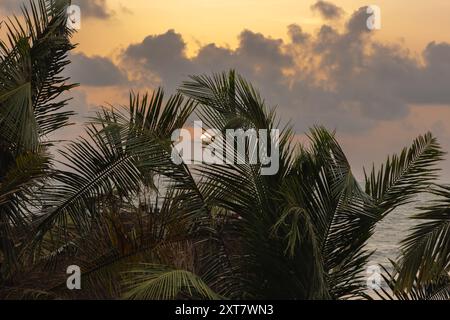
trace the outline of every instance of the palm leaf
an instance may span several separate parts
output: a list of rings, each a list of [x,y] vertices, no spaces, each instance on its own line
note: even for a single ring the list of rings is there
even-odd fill
[[[434,280],[442,274],[450,272],[450,187],[442,186],[438,187],[434,187],[431,194],[438,198],[427,206],[420,208],[422,212],[412,217],[420,223],[412,229],[410,235],[405,238],[402,242],[402,255],[400,261],[401,268],[398,283],[398,289],[410,289],[415,280],[420,284]]]
[[[50,1],[30,1],[29,8],[23,6],[24,23],[15,17],[6,23],[8,44],[0,41],[0,64],[2,71],[0,78],[0,122],[2,126],[0,133],[4,139],[19,148],[31,149],[36,148],[40,138],[63,126],[67,125],[68,117],[74,113],[67,111],[59,111],[67,105],[67,99],[58,100],[59,96],[75,86],[66,84],[68,78],[62,77],[61,72],[68,63],[67,53],[75,47],[69,42],[70,32],[66,27],[66,7],[69,2],[64,0]]]
[[[185,294],[191,298],[196,296],[203,299],[216,300],[221,297],[213,291],[197,276],[189,271],[181,270],[175,270],[162,266],[147,264],[142,264],[125,273],[124,285],[129,288],[124,297],[126,299],[149,300],[173,300]]]
[[[450,279],[449,275],[444,273],[435,278],[434,280],[426,282],[422,282],[416,277],[413,282],[412,286],[408,290],[399,289],[399,274],[401,270],[400,266],[391,260],[392,270],[394,271],[389,271],[386,267],[382,266],[383,271],[382,278],[389,288],[380,288],[379,290],[375,290],[377,296],[384,300],[450,300]]]
[[[274,176],[261,176],[261,165],[242,164],[236,165],[200,166],[197,171],[202,178],[201,186],[206,194],[206,198],[216,211],[222,212],[225,222],[219,233],[221,240],[218,252],[207,252],[207,275],[203,278],[209,283],[213,283],[218,292],[229,297],[285,298],[309,298],[323,296],[323,285],[321,278],[307,279],[311,274],[306,269],[313,270],[317,265],[308,264],[297,254],[293,257],[286,254],[285,236],[279,234],[284,231],[288,213],[293,211],[284,211],[283,199],[280,190],[284,176],[288,173],[292,160],[292,130],[286,127],[281,133],[279,141],[280,153],[280,170]],[[261,129],[272,130],[279,126],[272,111],[268,110],[256,90],[240,76],[231,72],[211,77],[206,76],[194,77],[183,85],[182,92],[200,103],[199,117],[208,126],[224,132],[228,129]],[[234,244],[226,245],[232,239]],[[226,283],[219,279],[229,279]],[[279,221],[282,216],[286,221]]]
[[[380,217],[384,216],[399,206],[408,203],[416,195],[427,190],[433,180],[437,177],[436,175],[439,170],[435,166],[438,162],[442,160],[444,154],[441,150],[440,146],[436,139],[430,132],[415,139],[411,147],[403,150],[400,155],[394,155],[388,158],[385,164],[377,172],[374,167],[369,175],[366,174],[366,191],[376,202],[380,209]]]

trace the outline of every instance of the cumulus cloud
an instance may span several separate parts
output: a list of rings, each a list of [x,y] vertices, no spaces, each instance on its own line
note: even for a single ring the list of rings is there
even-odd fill
[[[318,12],[319,12],[321,16],[325,19],[332,20],[341,18],[344,12],[343,9],[330,2],[320,0],[311,6],[311,10]]]
[[[128,70],[136,72],[138,77],[144,82],[154,82],[154,76],[161,75],[160,81],[165,85],[170,85],[175,86],[181,77],[185,77],[192,73],[195,69],[191,60],[187,59],[185,51],[186,45],[181,35],[174,32],[174,30],[170,30],[163,34],[146,37],[141,43],[130,45],[126,50],[124,55]]]
[[[194,57],[187,57],[186,43],[182,35],[173,29],[161,34],[147,36],[142,42],[132,44],[123,50],[118,66],[108,58],[96,56],[89,57],[81,53],[71,54],[72,63],[65,72],[75,81],[92,88],[119,86],[125,92],[130,88],[147,88],[161,85],[173,92],[189,75],[196,74],[220,72],[231,69],[235,69],[254,84],[266,99],[268,105],[277,106],[281,118],[290,119],[300,133],[314,124],[322,124],[346,133],[361,133],[384,121],[405,119],[409,114],[411,105],[450,105],[450,91],[447,86],[450,81],[450,44],[432,42],[423,50],[421,62],[399,46],[377,42],[366,26],[368,15],[364,7],[352,13],[343,30],[324,24],[316,33],[307,33],[297,24],[290,25],[287,30],[288,40],[276,39],[254,31],[244,30],[240,33],[237,47],[233,49],[212,43],[201,46]]]
[[[70,55],[71,64],[66,68],[65,73],[72,78],[73,81],[85,86],[101,87],[104,86],[114,86],[126,84],[128,80],[126,74],[121,70],[109,59],[104,57],[96,56],[89,57],[82,53],[74,53]]]
[[[364,8],[360,8],[347,21],[345,30],[339,31],[326,24],[315,34],[307,34],[297,25],[288,26],[289,42],[269,37],[245,29],[239,36],[239,46],[235,49],[224,48],[213,43],[202,46],[195,57],[186,57],[186,44],[181,34],[171,30],[163,34],[149,36],[140,43],[131,45],[123,51],[122,62],[131,70],[138,81],[153,82],[174,90],[190,74],[219,72],[229,69],[236,69],[253,83],[267,99],[268,104],[278,105],[280,115],[293,121],[297,129],[302,131],[313,124],[318,123],[346,132],[360,132],[374,126],[380,121],[402,119],[408,115],[410,104],[450,104],[450,91],[446,87],[450,80],[450,43],[432,43],[423,51],[424,63],[420,62],[398,46],[383,44],[374,40],[366,25],[368,16]]]

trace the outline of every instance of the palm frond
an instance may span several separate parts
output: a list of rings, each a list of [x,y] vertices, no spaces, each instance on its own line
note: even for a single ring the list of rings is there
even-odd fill
[[[33,206],[38,205],[39,199],[35,196],[38,189],[43,186],[51,172],[48,154],[42,153],[27,153],[16,157],[14,162],[9,162],[5,172],[0,178],[0,210],[1,214],[0,233],[0,251],[4,254],[3,272],[11,276],[13,269],[18,266],[18,251],[26,242],[31,230],[30,226]]]
[[[221,297],[210,288],[197,276],[189,271],[181,270],[176,270],[163,266],[147,264],[142,264],[131,269],[133,270],[124,273],[124,285],[129,288],[124,297],[125,299],[146,300],[172,300],[186,295],[191,298],[197,297],[201,299],[217,300]]]
[[[17,157],[12,167],[1,176],[0,181],[0,206],[5,205],[15,196],[19,197],[21,201],[26,201],[29,199],[26,197],[30,192],[30,188],[37,187],[40,181],[42,181],[48,177],[50,173],[50,169],[49,156],[43,153],[30,153],[26,154],[23,154]]]
[[[335,299],[361,296],[365,288],[361,280],[363,271],[371,253],[365,250],[365,246],[373,231],[374,226],[377,221],[374,216],[374,205],[371,198],[363,192],[353,175],[349,164],[344,153],[332,133],[321,127],[316,127],[310,132],[311,150],[301,150],[291,174],[289,188],[296,191],[285,191],[294,201],[308,213],[314,226],[320,254],[322,261],[324,276],[330,295]],[[309,256],[317,255],[317,253],[311,252]]]
[[[388,158],[385,164],[383,164],[378,172],[373,168],[370,174],[366,174],[366,191],[376,202],[380,209],[380,217],[384,216],[399,206],[408,203],[416,195],[427,190],[437,176],[438,169],[435,165],[443,159],[443,153],[437,140],[430,132],[415,139],[411,147],[405,149],[398,155],[394,155]]]
[[[421,209],[423,211],[412,218],[420,223],[411,229],[411,233],[402,242],[402,255],[400,259],[400,264],[401,268],[398,282],[399,288],[407,290],[411,288],[415,280],[420,284],[434,280],[442,274],[450,272],[450,187],[446,186],[433,187],[431,194],[438,199]]]
[[[222,212],[225,221],[219,234],[221,239],[218,252],[207,252],[208,269],[204,278],[209,283],[215,283],[218,292],[229,297],[239,297],[268,298],[272,297],[301,298],[312,298],[326,295],[321,278],[307,279],[311,274],[306,269],[313,270],[317,265],[308,264],[300,258],[297,249],[295,255],[287,254],[284,232],[286,229],[285,225],[289,218],[286,214],[294,210],[284,211],[285,206],[280,190],[284,176],[289,172],[293,158],[292,141],[293,133],[288,126],[281,131],[279,142],[280,160],[278,172],[271,176],[261,176],[261,164],[236,164],[201,166],[196,170],[202,178],[201,185],[208,201],[214,210]],[[180,91],[197,101],[200,105],[199,117],[207,126],[224,132],[228,129],[263,129],[270,130],[278,128],[279,124],[273,111],[268,111],[258,92],[240,76],[232,72],[211,77],[206,76],[192,77],[191,81],[184,84]],[[228,279],[227,284],[219,280],[224,278]],[[230,240],[235,244],[227,245]],[[290,230],[295,232],[295,225]]]
[[[150,101],[144,96],[142,106],[138,97],[129,100],[132,104],[129,117],[120,112],[103,109],[87,130],[88,138],[79,140],[62,153],[67,170],[55,175],[53,184],[43,192],[43,200],[47,212],[40,217],[37,227],[40,231],[37,239],[41,239],[53,226],[58,226],[57,230],[67,230],[67,226],[72,224],[81,232],[88,232],[92,220],[98,213],[96,209],[99,203],[96,199],[100,199],[115,192],[122,197],[133,197],[142,188],[149,171],[162,175],[172,180],[179,189],[190,190],[191,196],[186,198],[191,205],[186,213],[190,212],[194,215],[203,210],[204,204],[195,193],[195,183],[186,167],[176,165],[172,162],[170,137],[165,136],[174,128],[182,125],[194,106],[191,102],[184,104],[182,97],[174,97],[169,99],[164,109],[160,107],[162,92],[156,93]],[[152,118],[157,116],[159,126],[150,124],[150,121],[157,121]],[[146,114],[153,113],[145,122],[138,119],[145,119]]]
[[[421,281],[416,277],[413,281],[413,283],[411,287],[407,289],[399,289],[399,276],[402,271],[400,266],[391,260],[392,270],[391,272],[386,267],[382,266],[383,271],[382,278],[389,288],[380,288],[379,290],[375,290],[377,296],[384,300],[450,300],[450,276],[445,273],[439,275],[433,280],[425,282]]]
[[[67,105],[67,99],[57,99],[64,93],[75,86],[67,84],[68,78],[61,76],[64,67],[68,64],[67,53],[75,47],[69,41],[71,33],[66,26],[66,8],[70,1],[63,0],[50,1],[46,0],[30,1],[29,6],[22,9],[24,19],[23,22],[16,16],[6,22],[7,42],[0,41],[0,67],[2,71],[0,78],[0,123],[2,128],[0,132],[2,138],[14,145],[19,149],[32,150],[37,147],[40,138],[66,125],[69,117],[73,112],[60,110]]]

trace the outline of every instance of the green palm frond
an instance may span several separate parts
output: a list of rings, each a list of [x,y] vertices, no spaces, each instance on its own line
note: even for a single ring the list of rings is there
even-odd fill
[[[125,112],[117,109],[109,110],[105,109],[93,119],[93,123],[101,126],[108,130],[116,130],[125,140],[134,141],[154,141],[159,147],[161,158],[152,166],[146,166],[140,171],[145,180],[150,175],[163,177],[163,183],[170,186],[178,191],[176,196],[181,205],[179,209],[180,215],[179,219],[185,221],[195,219],[201,216],[209,215],[202,193],[193,174],[185,163],[178,165],[174,164],[172,157],[172,135],[175,130],[183,128],[186,124],[188,119],[197,107],[197,103],[192,100],[187,100],[182,96],[178,94],[171,97],[163,104],[164,94],[162,90],[157,90],[150,97],[146,95],[142,96],[131,94],[130,99],[130,108],[125,108]],[[147,155],[139,155],[139,161],[146,161]],[[127,147],[127,153],[133,152],[133,148]]]
[[[130,107],[125,111],[129,112],[129,116],[125,117],[123,124],[128,124],[134,127],[139,132],[143,132],[151,133],[161,138],[169,139],[174,131],[183,127],[196,108],[196,103],[192,100],[185,101],[182,95],[179,94],[172,96],[164,103],[164,91],[158,88],[151,96],[145,95],[143,96],[130,94]]]
[[[70,1],[63,0],[35,0],[22,8],[22,19],[15,16],[4,23],[2,29],[5,33],[0,42],[0,203],[1,218],[0,229],[0,250],[8,262],[2,265],[18,264],[17,253],[25,243],[23,226],[29,227],[32,209],[38,205],[35,191],[42,187],[44,180],[49,177],[52,159],[47,154],[45,149],[49,144],[44,136],[66,125],[72,112],[60,110],[67,105],[67,99],[59,99],[60,95],[74,87],[65,83],[69,80],[61,75],[64,68],[68,63],[67,53],[75,47],[70,42],[71,33],[66,27],[66,8]]]
[[[0,65],[2,72],[0,76],[0,111],[1,137],[19,149],[32,150],[37,147],[40,138],[67,124],[69,116],[74,113],[60,110],[67,105],[67,99],[58,99],[62,94],[75,86],[67,84],[68,78],[61,76],[64,67],[68,64],[67,53],[75,47],[69,41],[71,33],[66,27],[66,13],[65,9],[69,2],[64,0],[50,1],[41,0],[37,1],[30,1],[29,7],[23,7],[22,12],[25,20],[21,22],[16,16],[5,24],[7,42],[0,42]]]
[[[267,129],[274,127],[275,111],[267,109],[263,100],[255,88],[242,77],[234,71],[227,72],[229,73],[216,74],[211,77],[206,75],[200,76],[192,76],[190,81],[185,82],[180,89],[180,92],[194,99],[203,107],[199,112],[200,117],[208,126],[218,129],[226,127],[228,128],[239,127],[251,127],[259,129]]]
[[[220,296],[213,291],[204,281],[196,275],[186,270],[175,270],[164,266],[148,264],[142,264],[133,268],[129,271],[123,274],[125,279],[123,283],[128,289],[124,296],[125,299],[146,300],[172,300],[181,297],[185,295],[191,298],[196,297],[200,299],[215,300],[220,299]]]
[[[430,133],[428,133],[415,139],[411,147],[403,150],[400,155],[394,155],[388,158],[385,164],[383,164],[378,172],[373,168],[370,174],[366,175],[366,191],[376,202],[380,209],[381,216],[386,215],[397,207],[411,201],[414,196],[426,190],[437,176],[438,170],[435,165],[443,159],[444,154],[436,138]]]
[[[356,297],[363,293],[364,287],[361,280],[363,271],[371,253],[365,250],[365,246],[372,233],[374,226],[377,221],[374,216],[374,205],[372,199],[362,191],[353,175],[349,164],[341,148],[333,135],[323,128],[317,127],[310,132],[311,150],[301,150],[291,174],[288,178],[287,187],[284,192],[289,195],[290,201],[307,212],[314,227],[324,273],[324,277],[331,297],[336,298]],[[310,260],[319,253],[310,252]]]
[[[423,211],[412,218],[420,223],[411,229],[411,233],[402,242],[402,255],[400,261],[400,274],[398,284],[398,289],[410,289],[415,280],[420,284],[434,280],[442,274],[450,272],[450,187],[446,186],[433,187],[431,194],[438,199],[421,209]]]
[[[305,269],[314,270],[313,266],[300,257],[297,249],[295,256],[287,254],[284,232],[289,218],[286,214],[293,211],[284,211],[285,204],[280,190],[284,176],[289,172],[293,161],[292,138],[292,130],[287,127],[280,131],[279,147],[280,151],[280,170],[274,176],[261,176],[261,165],[244,164],[236,165],[200,166],[197,171],[202,178],[201,185],[208,201],[215,210],[222,212],[225,221],[220,232],[219,251],[209,253],[205,280],[213,285],[219,293],[228,297],[239,297],[268,298],[272,297],[301,298],[311,298],[325,295],[321,278],[307,279],[311,274]],[[269,111],[256,90],[240,76],[231,73],[212,76],[192,77],[191,81],[184,84],[180,91],[198,102],[200,110],[198,114],[206,125],[224,132],[228,129],[264,129],[269,130],[278,128],[279,124],[273,111]],[[220,279],[229,279],[226,283]],[[226,245],[231,240],[234,244]]]
[[[5,171],[0,177],[0,211],[1,215],[0,232],[0,252],[3,252],[5,259],[3,266],[4,272],[11,273],[12,269],[18,265],[18,251],[26,242],[31,230],[30,225],[33,210],[33,206],[39,205],[39,200],[36,196],[37,190],[43,186],[51,173],[51,166],[49,156],[43,152],[38,153],[25,153],[16,157],[14,161],[9,161]]]
[[[27,196],[31,192],[31,188],[37,187],[40,180],[41,182],[49,176],[50,172],[50,167],[49,156],[43,153],[29,153],[27,154],[23,154],[17,157],[14,164],[9,169],[0,179],[0,206],[5,205],[15,196],[19,197],[21,201],[27,201]]]
[[[416,277],[413,282],[410,288],[406,289],[399,289],[399,277],[401,272],[401,267],[393,261],[391,261],[393,271],[389,271],[386,267],[382,266],[383,271],[382,278],[389,288],[381,288],[375,291],[378,297],[384,300],[450,300],[450,276],[444,272],[430,281],[425,282],[421,281]]]
[[[75,233],[71,235],[73,240],[61,247],[54,249],[54,242],[49,239],[44,239],[42,245],[49,253],[41,257],[35,269],[41,271],[41,278],[46,279],[48,274],[52,274],[52,280],[48,283],[41,281],[42,289],[58,296],[68,298],[113,299],[122,296],[121,279],[121,274],[129,269],[131,265],[144,261],[154,263],[166,263],[174,265],[180,268],[194,269],[195,254],[191,252],[194,248],[189,239],[189,235],[184,229],[183,224],[178,221],[178,202],[173,190],[168,192],[162,200],[158,194],[146,195],[144,191],[139,192],[139,203],[134,199],[122,199],[116,194],[105,196],[101,203],[100,216],[93,220],[91,231],[81,237]],[[83,292],[67,292],[66,287],[66,280],[64,268],[69,264],[75,264],[80,267],[83,272]],[[176,263],[176,261],[191,261],[188,263]]]
[[[82,139],[68,147],[67,151],[62,151],[68,171],[61,171],[54,176],[54,183],[42,191],[42,200],[45,205],[45,214],[39,218],[39,237],[43,236],[50,228],[56,224],[63,229],[69,223],[74,223],[80,232],[89,230],[90,220],[96,215],[95,208],[96,200],[116,190],[120,195],[125,197],[140,189],[141,183],[141,169],[155,167],[168,159],[159,143],[152,139],[137,138],[122,140],[122,136],[115,130],[98,131],[94,126],[88,129],[89,140]]]
[[[204,206],[189,170],[184,165],[178,166],[172,162],[170,136],[166,136],[171,130],[185,122],[194,105],[190,102],[184,103],[183,99],[178,96],[169,99],[165,108],[160,108],[162,93],[157,91],[151,100],[144,96],[142,105],[137,97],[131,99],[131,112],[129,116],[119,112],[105,108],[98,114],[87,131],[88,138],[79,140],[62,153],[67,170],[55,175],[53,184],[42,193],[43,200],[47,212],[39,219],[39,239],[54,226],[67,231],[65,227],[72,224],[81,232],[90,230],[91,221],[98,213],[96,199],[100,199],[115,192],[122,197],[132,197],[141,189],[149,172],[164,176],[172,182],[176,188],[190,192],[190,196],[185,193],[186,212],[187,218],[189,214],[201,214]],[[145,119],[146,114],[153,113],[145,122],[138,119]],[[149,122],[158,121],[158,126]],[[154,108],[159,109],[155,114]]]

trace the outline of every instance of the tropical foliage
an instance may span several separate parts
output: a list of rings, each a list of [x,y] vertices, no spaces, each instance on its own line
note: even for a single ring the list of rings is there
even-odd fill
[[[320,126],[312,128],[308,134],[309,144],[299,144],[291,127],[285,126],[277,143],[280,153],[279,171],[271,176],[262,175],[262,164],[191,165],[174,163],[172,133],[178,129],[189,127],[192,118],[197,117],[209,128],[215,128],[225,133],[227,129],[278,129],[282,121],[247,81],[233,71],[213,76],[194,76],[180,88],[178,93],[166,99],[162,88],[146,95],[132,94],[127,107],[104,107],[86,124],[84,136],[63,148],[48,139],[50,134],[67,125],[71,112],[66,110],[68,102],[62,95],[74,87],[61,74],[68,61],[71,31],[66,28],[66,2],[39,0],[23,10],[24,21],[15,18],[6,23],[6,42],[0,42],[0,297],[11,298],[243,299],[341,299],[368,298],[365,271],[372,253],[366,246],[378,223],[400,206],[412,202],[419,193],[428,192],[438,173],[437,164],[445,155],[431,132],[418,137],[410,147],[387,159],[384,165],[367,173],[364,185],[357,182],[344,152],[333,133]],[[386,270],[384,278],[389,287],[379,293],[383,298],[404,299],[448,298],[450,255],[449,230],[450,188],[435,186],[432,192],[441,198],[412,218],[421,221],[403,243],[403,253],[392,271]],[[83,290],[70,292],[66,287],[66,267],[76,264],[82,268]],[[63,161],[55,162],[53,151],[56,147]]]

